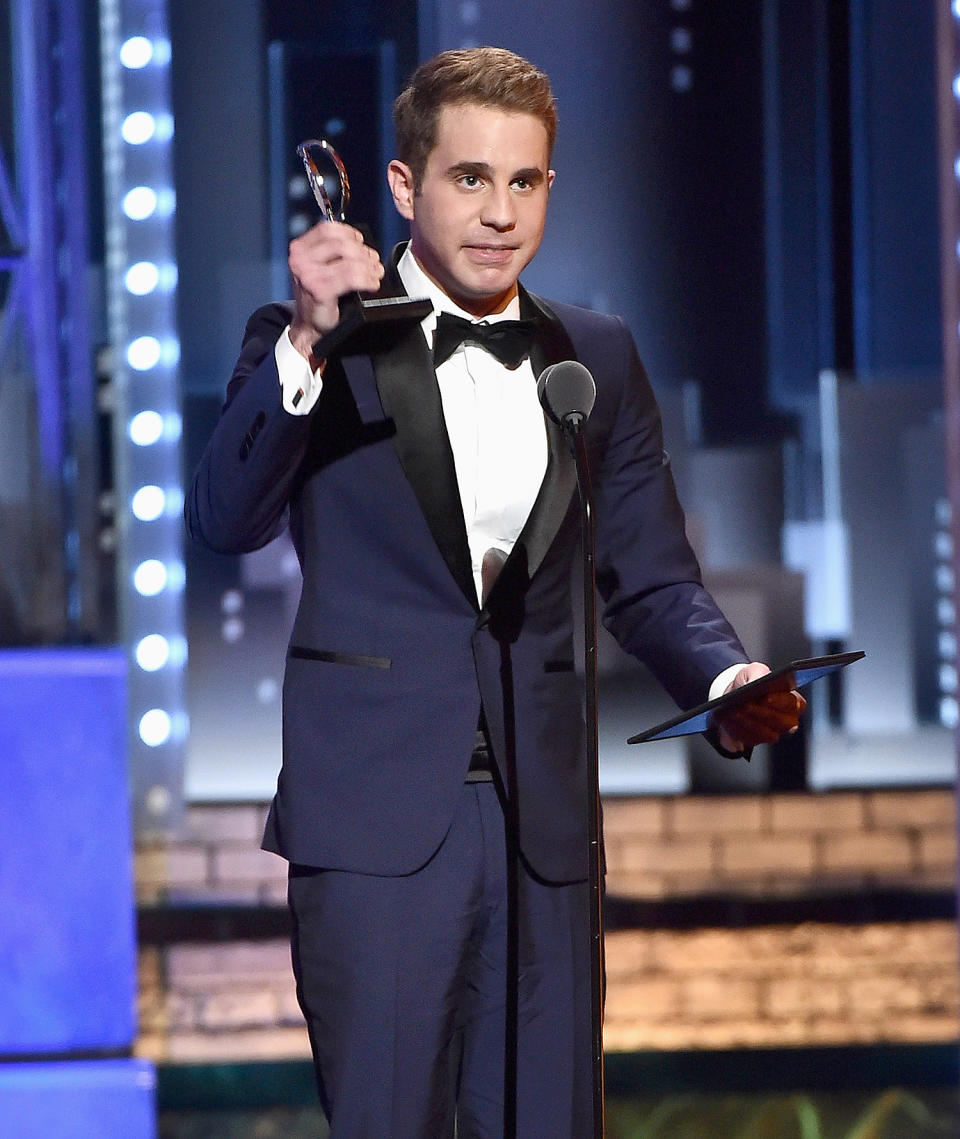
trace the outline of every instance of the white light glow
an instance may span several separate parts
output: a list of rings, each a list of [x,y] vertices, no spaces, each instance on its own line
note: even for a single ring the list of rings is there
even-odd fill
[[[166,504],[166,497],[164,491],[157,485],[147,485],[138,489],[132,498],[131,508],[135,517],[142,521],[154,521],[163,515]]]
[[[168,662],[170,658],[170,645],[167,639],[159,634],[149,634],[141,639],[136,647],[135,653],[137,662],[140,668],[147,672],[154,672],[163,668]]]
[[[128,144],[135,145],[142,145],[153,137],[157,129],[157,123],[153,115],[144,111],[135,111],[128,115],[124,120],[121,127],[121,135]]]
[[[139,724],[139,734],[142,741],[147,745],[153,747],[162,746],[170,737],[172,724],[169,714],[162,709],[154,708],[145,713],[141,718]]]
[[[168,141],[173,137],[174,129],[174,123],[173,116],[167,112],[163,114],[158,114],[155,119],[155,136],[157,141],[162,142]]]
[[[158,266],[152,262],[146,261],[141,261],[130,266],[125,275],[124,280],[125,286],[130,293],[139,296],[145,296],[152,292],[157,286],[160,280],[160,272]]]
[[[159,215],[163,217],[168,217],[174,213],[176,202],[176,197],[172,188],[168,187],[162,187],[158,190],[157,197],[157,210]]]
[[[178,517],[182,514],[184,506],[184,493],[181,487],[170,487],[165,492],[165,511],[168,516],[174,517]]]
[[[186,663],[188,655],[188,648],[186,638],[181,635],[169,637],[169,644],[170,654],[169,663],[175,667],[183,667]]]
[[[124,67],[133,70],[141,69],[149,64],[154,54],[153,46],[150,40],[141,36],[135,36],[125,41],[120,48],[120,60]]]
[[[222,623],[222,637],[227,643],[234,644],[238,642],[243,638],[245,631],[244,622],[238,617],[230,617]]]
[[[298,213],[291,216],[288,223],[288,234],[292,237],[297,237],[303,234],[310,228],[311,220],[308,216],[302,213]]]
[[[960,99],[960,75],[958,75],[954,78],[953,85],[953,90],[956,97]]]
[[[180,345],[179,340],[173,337],[166,337],[162,343],[161,348],[161,362],[167,367],[174,367],[179,363],[180,355]]]
[[[123,198],[122,206],[124,214],[131,220],[144,220],[152,215],[156,209],[158,201],[156,192],[152,188],[145,186],[137,186],[128,191]]]
[[[165,38],[158,38],[153,41],[153,62],[159,66],[164,66],[170,62],[171,54],[171,46],[169,40]]]
[[[167,566],[167,588],[172,591],[178,591],[182,590],[185,584],[185,567],[182,561],[170,561]]]
[[[126,357],[130,366],[137,371],[146,371],[156,366],[161,356],[161,346],[158,338],[151,336],[142,336],[133,341],[128,347]]]
[[[129,437],[134,444],[140,446],[150,446],[157,442],[164,433],[164,418],[157,412],[153,410],[146,410],[138,413],[131,419],[128,429]]]
[[[137,566],[133,576],[134,588],[143,596],[155,596],[162,592],[166,586],[168,577],[167,568],[164,563],[156,559],[148,559]]]
[[[265,705],[274,703],[277,699],[280,693],[280,686],[274,678],[267,677],[260,680],[256,688],[256,695],[258,702]]]
[[[225,590],[221,597],[221,609],[224,614],[229,615],[234,615],[242,611],[244,607],[244,597],[241,591],[235,589]]]

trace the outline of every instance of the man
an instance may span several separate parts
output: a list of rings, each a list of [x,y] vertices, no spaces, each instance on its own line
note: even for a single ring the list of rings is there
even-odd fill
[[[535,379],[549,362],[579,358],[597,380],[597,401],[585,433],[595,483],[598,575],[607,625],[625,648],[648,662],[681,705],[767,672],[749,658],[701,583],[662,448],[658,410],[624,323],[531,296],[517,282],[541,242],[553,172],[548,165],[557,121],[547,77],[509,51],[485,48],[444,53],[421,67],[394,107],[398,152],[387,173],[396,208],[410,222],[411,242],[386,269],[353,228],[324,222],[290,244],[294,304],[266,306],[251,317],[224,411],[198,470],[186,509],[190,533],[215,549],[237,553],[264,545],[289,523],[305,577],[284,679],[284,762],[264,844],[289,859],[294,968],[310,1032],[321,1096],[334,1139],[445,1139],[502,1135],[507,1117],[524,1139],[581,1139],[591,1131],[585,762],[579,690],[573,670],[570,570],[579,535],[574,470],[566,442],[537,405]],[[434,308],[419,325],[383,328],[323,360],[312,346],[339,321],[339,297],[381,289],[430,298]],[[726,749],[739,752],[795,728],[803,699],[780,692],[726,724]],[[502,362],[476,325],[521,319],[530,326],[500,326],[516,357]],[[449,329],[449,313],[468,323],[464,344]],[[515,986],[516,1016],[506,1015],[508,981]],[[508,943],[520,960],[508,971]]]

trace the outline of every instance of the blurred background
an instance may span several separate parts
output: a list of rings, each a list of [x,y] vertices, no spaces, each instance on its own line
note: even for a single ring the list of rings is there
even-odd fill
[[[279,765],[279,707],[285,646],[300,587],[296,556],[285,538],[246,558],[219,557],[185,543],[182,493],[218,414],[248,314],[264,300],[287,297],[286,244],[318,218],[294,148],[303,138],[328,137],[345,161],[354,191],[349,220],[366,224],[383,251],[405,236],[386,194],[391,101],[418,62],[447,47],[494,43],[525,54],[551,75],[561,115],[547,237],[524,281],[537,293],[625,317],[661,402],[668,448],[706,580],[754,656],[774,664],[829,651],[865,649],[866,658],[815,690],[802,734],[741,764],[726,764],[695,738],[629,747],[625,740],[673,711],[650,677],[605,637],[601,645],[601,777],[607,829],[607,1064],[611,1137],[924,1136],[959,1135],[955,770],[958,721],[954,517],[960,506],[958,5],[945,0],[553,0],[203,0],[4,0],[0,29],[0,746],[7,786],[0,800],[0,904],[0,1131],[17,1136],[323,1136],[286,948],[285,865],[257,847]]]

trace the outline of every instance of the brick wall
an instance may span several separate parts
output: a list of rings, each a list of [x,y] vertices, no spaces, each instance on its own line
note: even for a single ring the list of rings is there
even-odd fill
[[[606,938],[608,995],[604,1042],[609,1050],[677,1049],[936,1042],[951,1042],[958,1038],[958,950],[956,925],[952,920],[846,926],[813,922],[759,928],[613,932]]]
[[[609,892],[619,896],[653,898],[718,892],[761,895],[795,895],[817,890],[874,886],[952,889],[956,880],[956,830],[954,794],[945,790],[902,791],[898,790],[823,794],[749,795],[608,800],[603,811]]]
[[[291,969],[289,943],[284,939],[206,944],[174,944],[164,947],[143,947],[140,953],[140,1031],[135,1052],[156,1062],[198,1063],[309,1057],[309,1046],[303,1019],[297,1006]]]
[[[607,937],[608,994],[605,1039],[608,1050],[953,1041],[960,1035],[957,929],[953,920],[818,921],[814,903],[812,920],[735,928],[640,928],[612,930]],[[952,790],[896,791],[827,794],[615,799],[604,804],[609,895],[650,903],[704,897],[808,900],[833,891],[953,891],[956,880],[956,819]],[[155,1060],[192,1062],[305,1057],[310,1053],[293,990],[288,947],[283,937],[143,945],[140,962],[141,1029],[137,1052]],[[285,862],[257,849],[266,808],[261,804],[192,807],[180,842],[143,844],[137,851],[138,897],[145,907],[219,903],[276,906],[285,898]]]

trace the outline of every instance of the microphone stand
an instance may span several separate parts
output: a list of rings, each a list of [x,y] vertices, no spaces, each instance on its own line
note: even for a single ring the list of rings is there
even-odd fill
[[[581,412],[573,412],[563,417],[561,425],[571,445],[575,462],[580,502],[583,563],[584,655],[588,827],[591,972],[591,1038],[593,1113],[593,1139],[604,1139],[605,1130],[604,1111],[603,994],[604,961],[601,858],[601,816],[599,784],[598,701],[597,666],[597,628],[595,580],[594,524],[591,478],[582,427],[586,417]]]

